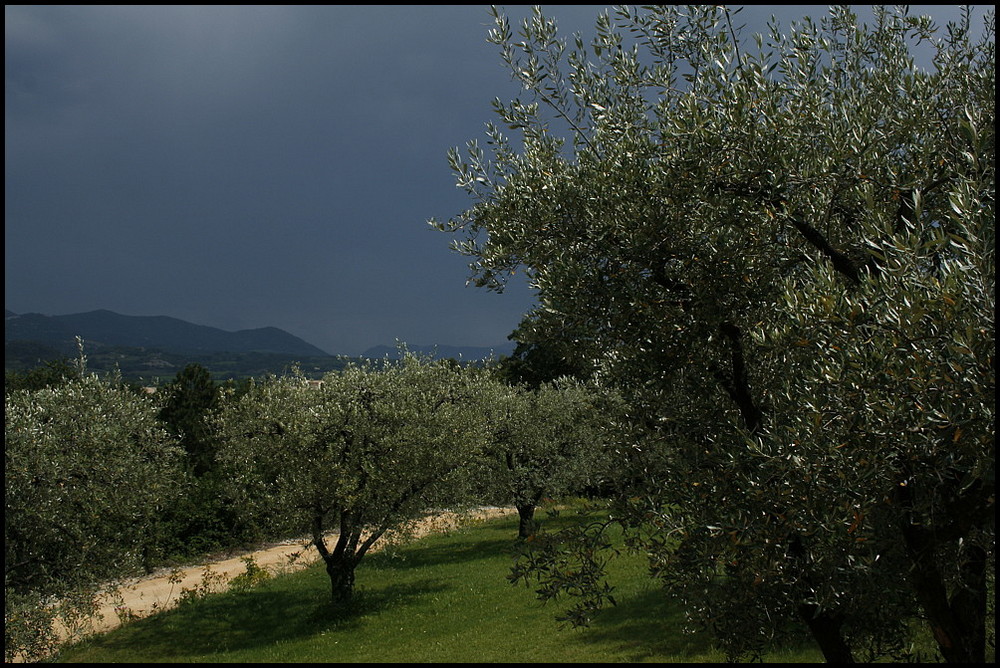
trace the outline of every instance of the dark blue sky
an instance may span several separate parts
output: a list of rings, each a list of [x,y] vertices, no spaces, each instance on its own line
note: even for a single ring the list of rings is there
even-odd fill
[[[472,204],[455,185],[446,161],[447,149],[483,135],[493,97],[511,98],[518,92],[485,34],[491,24],[486,6],[175,7],[5,6],[5,308],[58,315],[103,308],[129,315],[166,315],[229,330],[275,325],[333,354],[358,354],[370,346],[393,343],[495,346],[503,343],[533,301],[526,284],[513,284],[503,296],[466,286],[467,260],[448,250],[449,238],[426,225],[429,218],[447,219]],[[785,23],[804,14],[822,15],[824,6],[750,6],[739,15],[747,33],[763,31],[772,12]],[[561,5],[546,9],[566,32],[590,33],[600,6]],[[957,6],[920,6],[942,23],[959,15]],[[520,5],[507,12],[515,20],[530,12]]]

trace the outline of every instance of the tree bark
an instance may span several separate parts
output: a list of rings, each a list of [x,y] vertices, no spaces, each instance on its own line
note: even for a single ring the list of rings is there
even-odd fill
[[[340,523],[340,533],[333,551],[328,549],[323,534],[323,520],[325,512],[321,507],[317,507],[313,519],[313,542],[324,562],[331,584],[332,601],[335,605],[347,602],[353,597],[356,567],[367,549],[367,543],[359,552],[357,545],[360,538],[360,530],[355,530],[352,512],[341,512]]]
[[[958,544],[969,536],[975,526],[988,526],[993,517],[995,486],[980,479],[963,489],[962,476],[957,472],[945,471],[936,494],[945,499],[941,523],[924,523],[915,509],[917,491],[913,482],[897,485],[896,498],[902,509],[901,533],[911,562],[911,583],[942,655],[948,663],[985,663],[985,628],[987,604],[987,552],[981,545],[971,544],[964,548],[964,558],[958,565],[958,582],[950,596],[945,574],[940,567],[940,551]]]
[[[347,557],[339,557],[333,553],[324,557],[326,569],[331,581],[331,591],[332,601],[335,605],[349,602],[353,596],[355,580],[355,571],[357,564],[357,560]]]
[[[812,603],[805,602],[799,604],[797,610],[800,617],[805,623],[828,663],[855,663],[851,648],[842,633],[844,615],[834,610],[822,608]],[[802,536],[792,534],[789,539],[789,555],[801,570],[804,582],[810,589],[814,587],[812,573],[812,561],[802,541]]]
[[[810,630],[828,663],[855,663],[855,659],[841,633],[841,628],[843,621],[840,616],[826,612],[817,612],[817,606],[809,604],[801,604],[798,609],[799,614]]]
[[[918,599],[925,613],[940,652],[948,663],[985,663],[986,564],[986,553],[980,546],[969,547],[969,555],[960,568],[960,581],[958,590],[949,598],[944,576],[937,565],[935,557],[936,540],[925,528],[911,525],[904,527],[903,534],[913,564],[911,581]]]
[[[763,426],[764,414],[754,398],[750,387],[743,341],[743,335],[741,329],[732,323],[727,321],[720,326],[720,330],[730,345],[730,371],[726,373],[716,368],[715,372],[716,378],[729,395],[739,410],[747,431],[751,434],[757,434]]]
[[[532,504],[521,504],[516,506],[519,516],[519,520],[518,539],[523,541],[534,537],[540,523],[534,520],[535,506],[532,502]]]

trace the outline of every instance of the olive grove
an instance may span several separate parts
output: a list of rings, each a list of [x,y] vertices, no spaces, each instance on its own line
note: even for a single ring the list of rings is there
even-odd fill
[[[713,631],[733,657],[756,655],[796,623],[804,625],[830,662],[901,655],[919,618],[948,662],[982,662],[986,651],[995,540],[995,226],[995,31],[992,12],[981,27],[967,20],[941,28],[902,9],[874,8],[874,20],[862,25],[848,7],[743,41],[735,12],[719,6],[618,9],[598,18],[594,38],[564,38],[538,9],[516,34],[499,10],[489,37],[523,90],[523,97],[493,105],[500,122],[487,124],[488,150],[475,142],[448,155],[459,184],[474,200],[468,211],[434,226],[457,237],[453,247],[470,257],[475,282],[500,291],[515,267],[526,270],[541,304],[524,336],[567,343],[630,396],[634,419],[646,432],[620,462],[636,472],[623,492],[623,519],[657,575],[687,604],[693,622]],[[540,577],[557,578],[566,558],[535,559]],[[929,50],[929,67],[915,64],[916,48]],[[593,587],[583,607],[599,604],[603,590]]]

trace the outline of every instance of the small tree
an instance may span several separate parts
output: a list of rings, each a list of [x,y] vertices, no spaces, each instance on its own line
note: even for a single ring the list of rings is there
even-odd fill
[[[169,431],[177,437],[186,454],[183,484],[184,494],[165,513],[161,538],[158,542],[159,556],[169,559],[190,557],[247,543],[262,538],[262,527],[241,522],[234,506],[230,487],[216,461],[217,441],[207,418],[218,406],[221,389],[213,380],[208,370],[193,362],[179,372],[174,379],[160,388],[156,395],[163,402],[159,416]],[[233,393],[240,392],[239,387],[231,381],[227,384]]]
[[[563,377],[570,377],[583,380],[589,378],[593,373],[592,362],[581,355],[564,331],[558,338],[548,331],[543,337],[536,334],[539,330],[545,331],[540,321],[544,319],[544,312],[531,312],[524,317],[518,327],[508,338],[516,342],[516,346],[511,355],[501,358],[497,367],[497,374],[510,385],[524,385],[536,390],[541,384],[554,381]]]
[[[612,413],[613,399],[599,396],[597,391],[569,378],[550,383],[543,383],[536,389],[520,386],[502,388],[491,406],[492,428],[486,457],[493,463],[487,474],[500,497],[513,504],[519,514],[519,539],[524,540],[533,537],[538,526],[534,513],[543,498],[563,495],[597,487],[606,475],[606,464],[613,438],[615,417]]]
[[[275,378],[254,386],[236,402],[224,398],[217,420],[221,441],[220,458],[248,511],[275,518],[290,527],[311,530],[313,544],[325,562],[334,602],[345,602],[353,596],[356,566],[386,531],[402,529],[429,509],[461,499],[463,471],[477,455],[486,434],[477,397],[476,372],[407,355],[399,365],[347,367],[343,372],[328,374],[318,386],[296,376]],[[339,532],[330,546],[327,531],[332,528]]]
[[[205,420],[206,415],[217,406],[219,394],[219,388],[212,379],[208,370],[195,362],[188,365],[176,375],[175,379],[161,388],[160,392],[166,397],[159,417],[179,439],[187,454],[191,470],[197,476],[203,475],[214,468],[215,454],[211,431]]]

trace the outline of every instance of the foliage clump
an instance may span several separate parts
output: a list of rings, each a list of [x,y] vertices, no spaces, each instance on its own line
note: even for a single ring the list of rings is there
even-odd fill
[[[41,389],[7,392],[5,405],[5,658],[39,658],[56,646],[56,621],[69,626],[89,612],[97,586],[147,566],[153,549],[159,515],[176,499],[182,451],[158,421],[155,402],[114,380],[83,374],[59,384]]]

